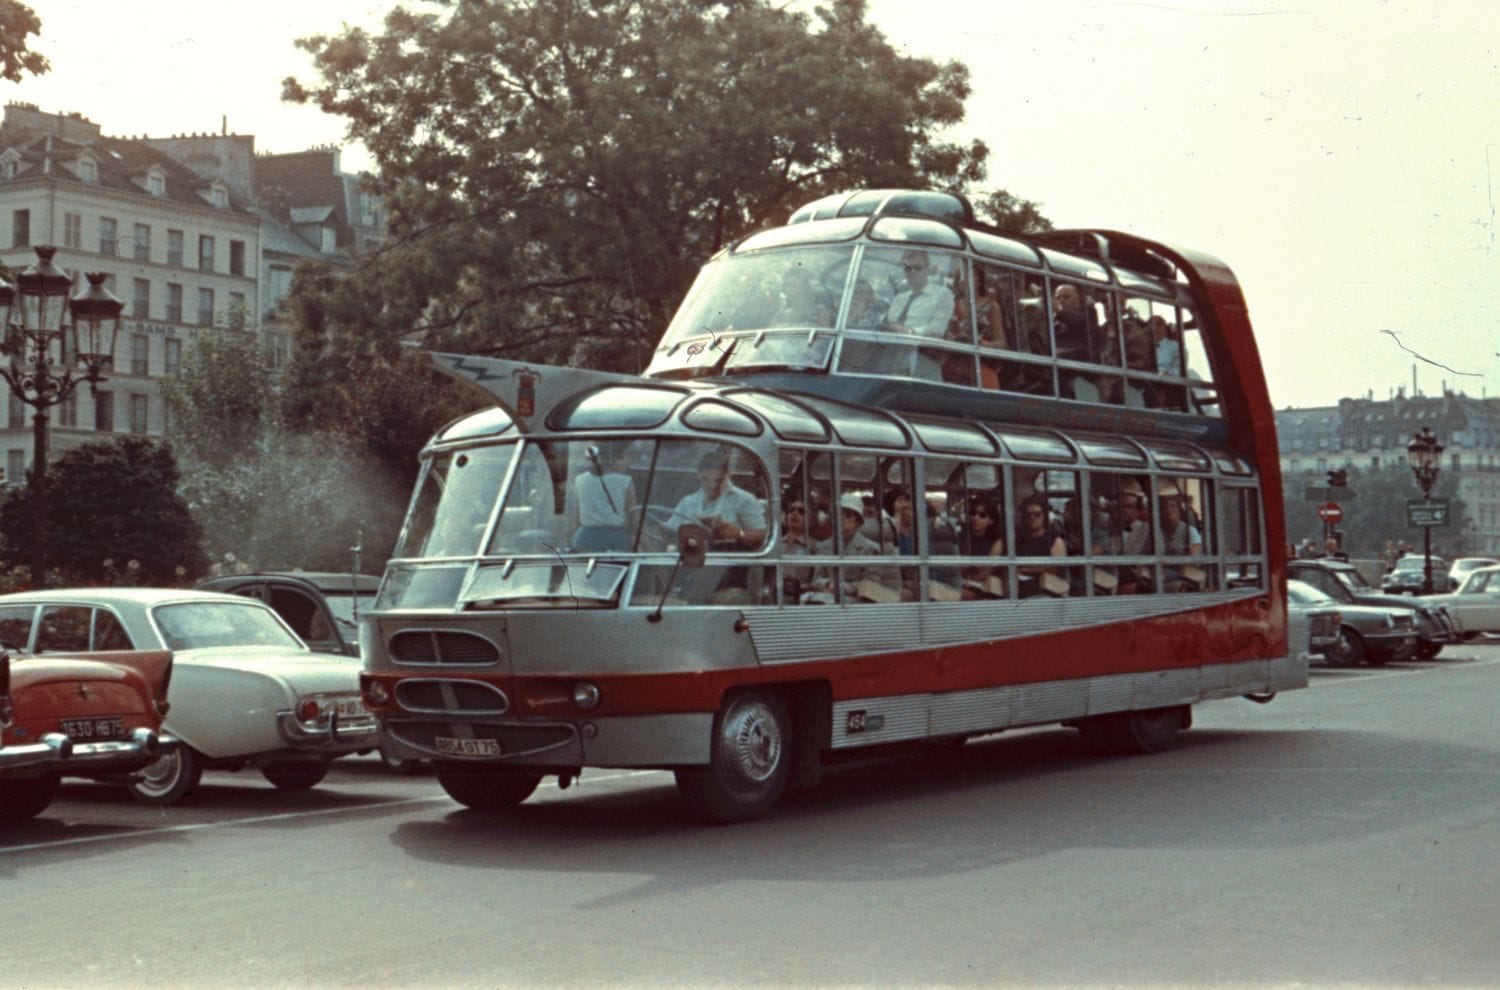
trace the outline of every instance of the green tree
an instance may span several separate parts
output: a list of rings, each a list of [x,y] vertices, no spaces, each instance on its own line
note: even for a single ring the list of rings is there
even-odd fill
[[[51,68],[46,57],[30,48],[27,36],[40,35],[41,21],[33,9],[17,0],[0,0],[0,80],[20,83],[23,73],[38,75],[46,73]]]
[[[159,385],[174,427],[174,439],[185,460],[222,466],[256,455],[258,443],[275,418],[278,383],[256,334],[246,329],[223,329],[202,335],[179,371],[162,379]]]
[[[936,186],[961,190],[984,177],[984,143],[954,144],[935,137],[962,119],[969,86],[966,66],[902,56],[866,18],[865,0],[832,0],[809,16],[772,0],[500,0],[448,5],[442,14],[391,11],[379,35],[357,29],[298,42],[313,55],[321,81],[311,87],[289,78],[283,95],[348,119],[349,132],[375,155],[394,243],[356,268],[353,291],[309,279],[299,285],[328,335],[394,337],[422,328],[428,346],[617,370],[640,370],[703,260],[757,224],[780,222],[795,206],[831,191],[870,186]],[[351,348],[336,346],[321,356],[330,365],[345,361]],[[306,376],[310,380],[342,377],[338,371]]]
[[[125,436],[109,441],[87,443],[66,452],[48,465],[47,541],[49,563],[70,583],[112,582],[119,573],[130,573],[138,584],[173,584],[202,572],[205,563],[199,544],[199,529],[178,493],[179,469],[170,447],[158,441],[138,436]],[[0,518],[12,564],[30,560],[33,532],[30,487],[11,489],[0,502]]]
[[[974,206],[978,217],[1007,233],[1018,234],[1038,233],[1054,229],[1051,221],[1041,213],[1040,205],[1032,201],[1021,199],[1002,189],[977,197]]]
[[[1357,492],[1355,498],[1339,500],[1344,515],[1337,528],[1344,531],[1344,551],[1352,558],[1376,559],[1382,556],[1387,541],[1406,541],[1420,547],[1423,536],[1422,529],[1407,527],[1406,501],[1422,496],[1409,468],[1402,465],[1389,464],[1378,468],[1350,466],[1348,470],[1349,488]],[[1307,488],[1325,486],[1327,477],[1321,472],[1315,475],[1304,473],[1284,476],[1284,492],[1288,538],[1295,542],[1308,537],[1321,545],[1323,524],[1316,514],[1321,502],[1306,499]],[[1431,497],[1449,499],[1452,525],[1433,529],[1433,554],[1455,556],[1467,509],[1465,501],[1457,497],[1457,479],[1449,473],[1440,475]]]

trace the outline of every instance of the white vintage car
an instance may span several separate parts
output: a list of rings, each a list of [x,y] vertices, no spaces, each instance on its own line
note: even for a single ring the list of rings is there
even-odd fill
[[[1470,570],[1457,590],[1447,594],[1423,596],[1424,602],[1445,606],[1457,622],[1465,639],[1472,639],[1483,633],[1500,633],[1500,566],[1490,566]]]
[[[151,804],[172,804],[194,789],[205,769],[239,770],[254,765],[277,789],[298,790],[313,787],[327,774],[332,758],[375,750],[378,742],[375,721],[359,699],[359,659],[311,652],[276,613],[260,601],[213,592],[144,588],[51,589],[0,596],[0,644],[37,655],[135,650],[171,650],[173,658],[169,716],[163,730],[181,741],[177,748],[146,767],[130,788],[137,798]]]

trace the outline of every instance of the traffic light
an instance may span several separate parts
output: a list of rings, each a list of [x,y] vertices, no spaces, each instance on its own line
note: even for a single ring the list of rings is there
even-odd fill
[[[1346,469],[1338,469],[1327,471],[1328,487],[1346,487],[1348,483]]]

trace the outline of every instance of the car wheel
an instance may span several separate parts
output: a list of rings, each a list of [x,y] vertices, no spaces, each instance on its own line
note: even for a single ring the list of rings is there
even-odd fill
[[[484,767],[480,768],[439,768],[437,775],[441,787],[454,800],[475,811],[492,812],[513,808],[523,802],[535,791],[541,780],[541,775],[515,767]]]
[[[393,773],[406,775],[416,773],[421,767],[422,761],[418,760],[399,757],[389,751],[383,739],[378,750],[382,762],[387,769]]]
[[[783,700],[774,694],[753,690],[731,695],[715,720],[709,764],[680,768],[675,773],[678,789],[694,810],[710,820],[724,823],[748,820],[765,814],[777,803],[787,783],[792,752],[789,715]]]
[[[1341,627],[1338,641],[1329,651],[1328,656],[1330,663],[1336,666],[1355,667],[1365,662],[1368,653],[1365,642],[1358,632],[1347,626]]]
[[[0,823],[15,823],[35,817],[48,807],[58,793],[60,778],[56,776],[0,781]]]
[[[1154,709],[1123,712],[1086,718],[1078,726],[1087,745],[1096,751],[1108,753],[1154,753],[1170,748],[1180,731],[1190,725],[1190,709],[1184,705]]]
[[[314,787],[326,777],[330,769],[330,764],[325,761],[290,761],[286,762],[267,763],[259,768],[262,774],[277,790],[293,791],[309,790]]]
[[[138,800],[146,804],[162,806],[174,804],[193,791],[200,781],[203,770],[202,756],[184,743],[151,763],[140,772],[141,779],[129,786],[130,792]]]
[[[1429,661],[1437,657],[1443,648],[1443,644],[1425,640],[1423,640],[1418,643],[1416,652],[1417,658],[1423,661]]]

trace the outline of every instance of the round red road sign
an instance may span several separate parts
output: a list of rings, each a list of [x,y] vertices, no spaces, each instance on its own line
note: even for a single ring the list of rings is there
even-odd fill
[[[1341,522],[1343,514],[1340,504],[1330,502],[1326,502],[1318,508],[1317,513],[1320,519],[1325,522],[1331,524]]]

